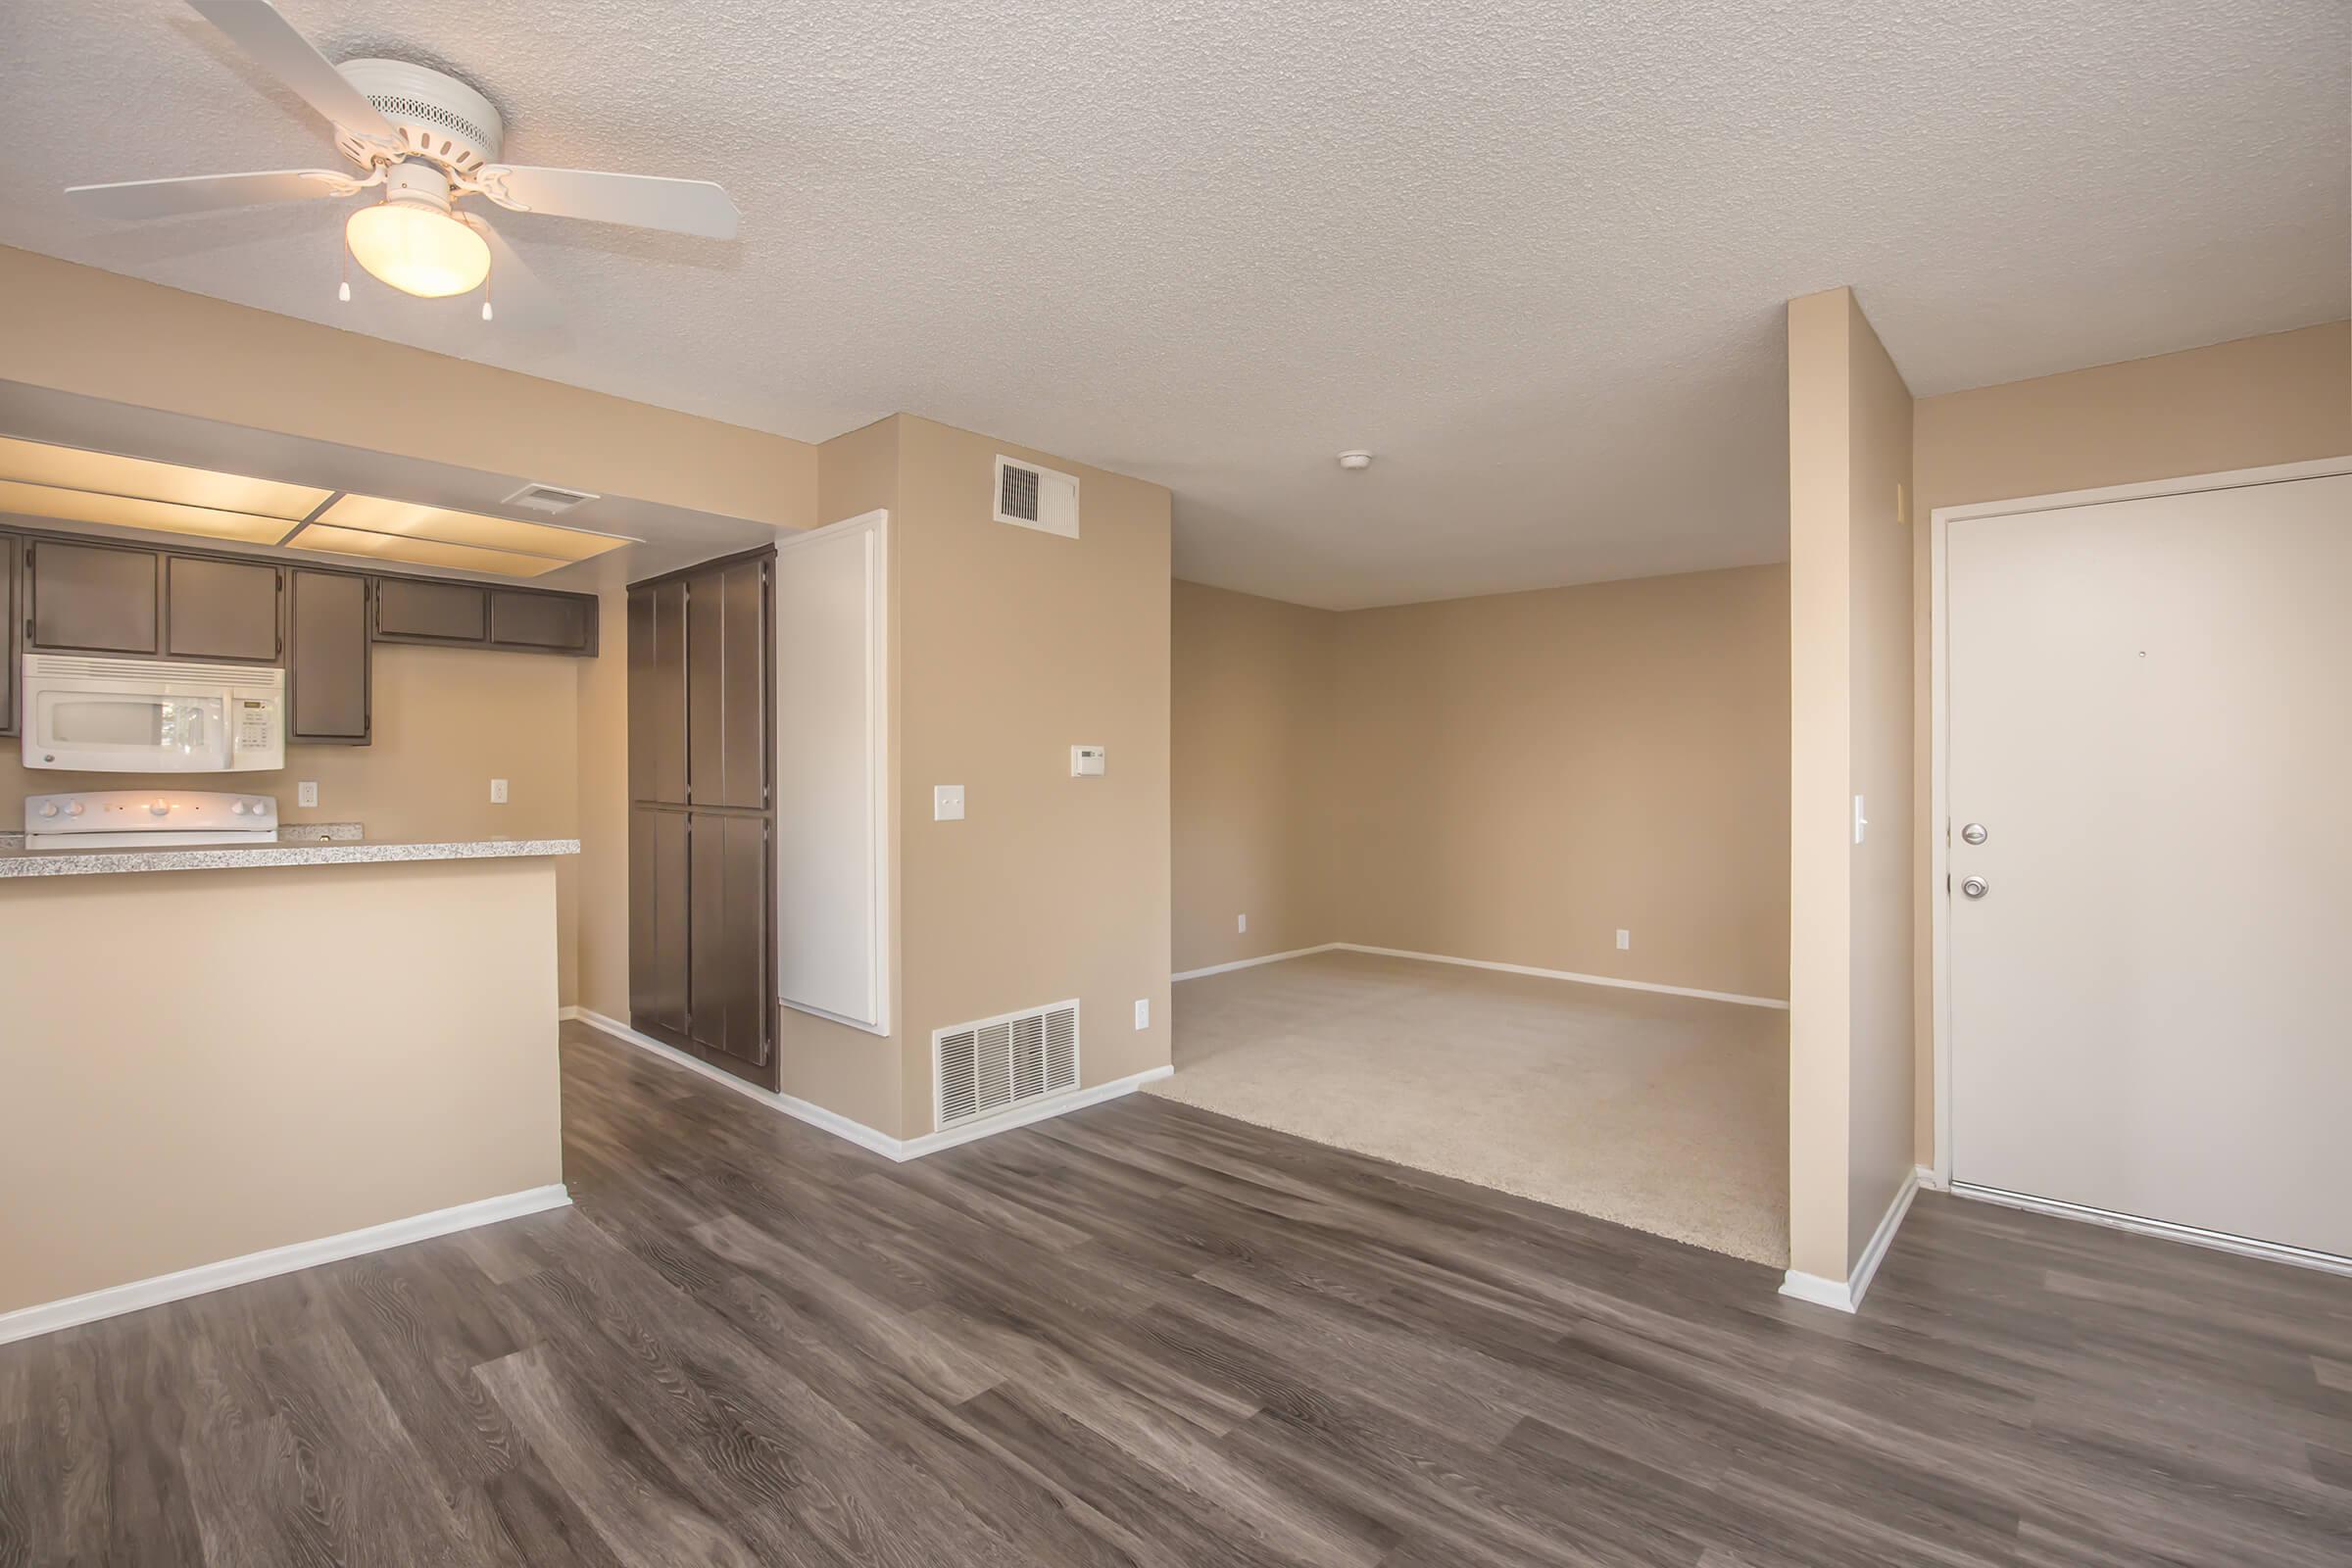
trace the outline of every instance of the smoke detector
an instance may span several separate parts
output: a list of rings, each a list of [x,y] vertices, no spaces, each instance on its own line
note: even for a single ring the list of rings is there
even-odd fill
[[[1372,453],[1361,450],[1348,450],[1338,455],[1337,461],[1343,469],[1352,471],[1368,468],[1372,462]]]

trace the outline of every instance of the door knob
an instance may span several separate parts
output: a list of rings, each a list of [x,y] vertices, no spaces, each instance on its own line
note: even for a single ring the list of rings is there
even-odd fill
[[[1965,825],[1961,831],[1962,840],[1972,846],[1984,844],[1987,840],[1988,832],[1982,823],[1972,822]]]
[[[1973,900],[1984,897],[1988,890],[1988,883],[1982,877],[1971,876],[1963,881],[1961,888],[1965,896]]]

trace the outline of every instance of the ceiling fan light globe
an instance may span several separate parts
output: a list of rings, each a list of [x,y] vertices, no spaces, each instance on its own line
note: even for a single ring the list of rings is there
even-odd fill
[[[367,271],[388,285],[417,297],[440,298],[468,292],[480,286],[489,271],[490,254],[484,239],[458,220],[423,204],[392,201],[363,208],[351,215],[346,230],[351,254]]]

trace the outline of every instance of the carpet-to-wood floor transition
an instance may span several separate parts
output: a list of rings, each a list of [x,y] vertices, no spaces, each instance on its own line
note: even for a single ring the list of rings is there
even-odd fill
[[[1757,1262],[1785,1267],[1788,1259],[1788,1013],[1775,1009],[1337,950],[1182,982],[1173,992],[1174,1074],[1150,1092],[1252,1123],[1566,1207]]]

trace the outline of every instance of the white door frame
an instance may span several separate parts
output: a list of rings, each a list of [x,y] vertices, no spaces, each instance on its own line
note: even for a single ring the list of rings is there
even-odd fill
[[[1936,508],[1931,515],[1931,941],[1934,1069],[1934,1171],[1937,1188],[1952,1187],[1951,1086],[1950,917],[1949,683],[1947,547],[1951,525],[1983,518],[2348,474],[2352,474],[2352,453],[2342,457],[2009,500]],[[2274,1256],[2295,1250],[2251,1244],[2187,1227],[2050,1203],[2051,1208],[2182,1239]]]

